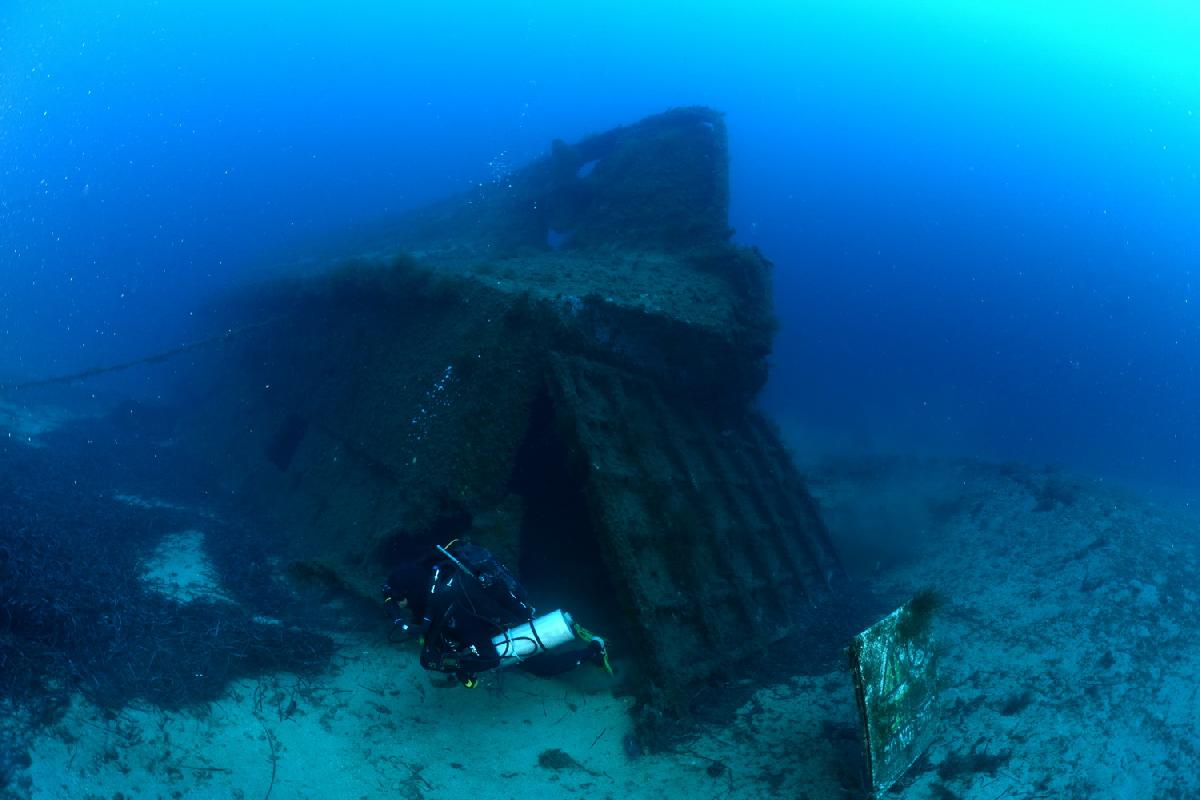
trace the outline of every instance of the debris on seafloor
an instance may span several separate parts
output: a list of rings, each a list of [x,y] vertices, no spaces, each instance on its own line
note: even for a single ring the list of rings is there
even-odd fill
[[[860,715],[870,791],[877,797],[887,791],[929,747],[936,732],[937,718],[937,663],[932,630],[932,615],[939,601],[936,594],[926,591],[855,637],[849,651],[853,679]]]
[[[551,770],[578,770],[594,775],[601,774],[586,767],[560,748],[551,748],[540,753],[538,757],[538,764],[540,768]]]

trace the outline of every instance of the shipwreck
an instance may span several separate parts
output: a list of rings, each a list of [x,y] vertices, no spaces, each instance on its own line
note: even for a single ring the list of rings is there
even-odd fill
[[[772,339],[771,264],[755,249],[735,244],[728,224],[727,130],[719,112],[684,107],[569,144],[556,140],[545,156],[498,181],[307,252],[274,279],[222,301],[228,327],[257,323],[229,340],[198,389],[206,398],[199,451],[220,494],[288,533],[290,568],[373,600],[391,561],[465,534],[513,564],[537,603],[568,608],[610,637],[638,691],[664,702],[801,630],[805,613],[836,594],[843,573],[826,528],[777,431],[753,404],[766,379]]]

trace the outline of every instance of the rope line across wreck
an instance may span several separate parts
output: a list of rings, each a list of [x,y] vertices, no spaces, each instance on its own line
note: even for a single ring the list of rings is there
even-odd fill
[[[100,375],[124,370],[147,364],[161,363],[182,354],[237,338],[247,333],[272,325],[284,318],[281,316],[225,331],[220,334],[203,339],[182,344],[173,348],[136,359],[94,367],[72,373],[16,383],[0,383],[0,392],[12,392],[84,380]]]

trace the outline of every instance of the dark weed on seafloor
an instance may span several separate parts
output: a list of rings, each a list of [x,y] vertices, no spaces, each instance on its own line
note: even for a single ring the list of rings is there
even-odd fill
[[[91,462],[84,437],[62,434],[51,448],[10,448],[0,466],[0,692],[33,728],[51,723],[62,714],[75,692],[111,713],[138,699],[167,708],[186,707],[215,698],[232,679],[265,671],[290,670],[303,674],[324,667],[333,650],[331,639],[310,629],[311,618],[268,560],[262,538],[204,517],[209,555],[234,602],[199,599],[185,604],[152,590],[141,577],[144,560],[165,534],[194,526],[198,521],[179,508],[136,508],[112,498],[121,488],[122,471]],[[130,447],[126,468],[137,472],[137,449]]]

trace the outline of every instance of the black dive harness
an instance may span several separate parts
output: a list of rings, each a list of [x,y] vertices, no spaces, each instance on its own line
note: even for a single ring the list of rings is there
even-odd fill
[[[410,637],[420,636],[422,643],[420,662],[426,670],[462,675],[497,668],[502,661],[491,639],[506,634],[512,627],[528,623],[529,637],[520,637],[532,641],[538,650],[546,649],[533,624],[535,609],[529,604],[524,590],[503,565],[486,549],[472,544],[453,542],[436,548],[444,558],[431,566],[427,592],[420,606],[422,617],[411,625],[398,618],[393,620],[395,626]]]

